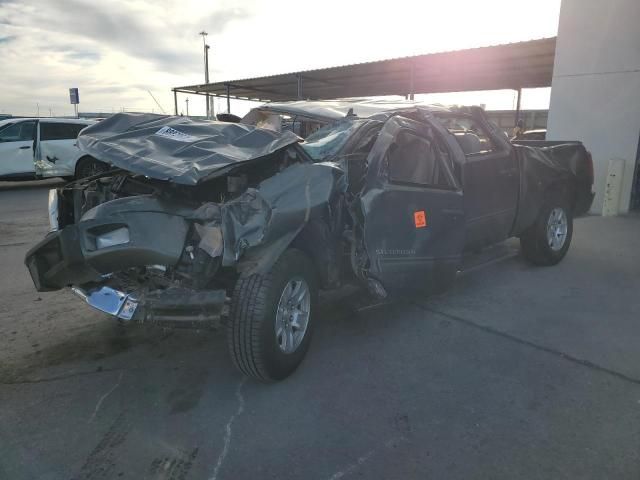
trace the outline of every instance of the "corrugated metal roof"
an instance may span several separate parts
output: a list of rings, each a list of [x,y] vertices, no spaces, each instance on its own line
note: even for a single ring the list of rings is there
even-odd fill
[[[555,53],[556,37],[498,45],[405,57],[266,76],[179,87],[173,89],[180,92],[227,96],[227,89],[231,98],[253,99],[263,101],[281,101],[299,99],[330,99],[354,97],[464,91],[545,87],[551,85]]]

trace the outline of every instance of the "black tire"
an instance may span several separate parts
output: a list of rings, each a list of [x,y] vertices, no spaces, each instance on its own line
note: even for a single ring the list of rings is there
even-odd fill
[[[288,249],[279,259],[268,273],[241,277],[237,282],[232,296],[229,321],[227,327],[227,341],[231,358],[236,367],[244,374],[264,382],[271,382],[281,380],[292,374],[302,361],[309,347],[314,328],[314,316],[317,300],[317,277],[312,262],[304,253],[295,249]],[[306,330],[298,347],[291,353],[282,352],[276,337],[276,313],[281,296],[288,283],[297,278],[304,278],[310,294],[309,315]]]
[[[543,205],[535,222],[529,229],[520,236],[521,251],[525,259],[536,265],[547,266],[551,266],[560,262],[564,257],[569,249],[572,238],[573,228],[573,213],[567,201],[561,198],[554,199],[552,198]],[[561,248],[553,248],[547,234],[547,229],[552,212],[560,208],[566,217],[566,233]]]
[[[106,171],[110,168],[108,165],[95,159],[92,157],[84,157],[79,159],[76,165],[75,174],[75,178],[78,179],[86,178]]]

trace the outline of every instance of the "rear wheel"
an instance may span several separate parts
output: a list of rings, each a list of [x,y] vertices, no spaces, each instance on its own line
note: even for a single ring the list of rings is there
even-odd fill
[[[568,204],[564,199],[549,200],[542,208],[534,225],[527,230],[520,238],[521,249],[524,257],[533,264],[550,266],[556,264],[562,260],[568,251],[571,242],[573,229],[573,216]]]
[[[75,178],[78,179],[89,177],[106,171],[110,168],[108,165],[95,159],[92,157],[82,157],[77,163],[75,171]]]
[[[265,382],[281,380],[290,375],[302,361],[308,349],[313,331],[313,316],[317,295],[317,281],[313,265],[307,256],[298,250],[290,249],[283,254],[270,271],[264,274],[255,274],[238,280],[232,298],[227,334],[229,352],[236,367],[244,374]]]

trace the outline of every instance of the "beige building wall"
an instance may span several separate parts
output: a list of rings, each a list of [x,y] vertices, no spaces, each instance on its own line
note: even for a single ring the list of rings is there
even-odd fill
[[[580,139],[592,153],[594,160],[596,194],[592,211],[601,214],[610,159],[619,158],[625,160],[619,201],[621,212],[626,212],[629,208],[640,135],[640,0],[562,0],[548,123],[548,140]]]

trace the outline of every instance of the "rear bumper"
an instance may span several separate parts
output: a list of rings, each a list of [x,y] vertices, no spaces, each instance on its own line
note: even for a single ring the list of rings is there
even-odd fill
[[[90,287],[72,287],[72,291],[93,308],[123,320],[148,323],[157,323],[174,322],[182,324],[198,324],[211,321],[220,318],[224,311],[226,302],[226,292],[222,290],[209,290],[197,291],[181,288],[172,288],[164,290],[124,292],[103,284]]]

